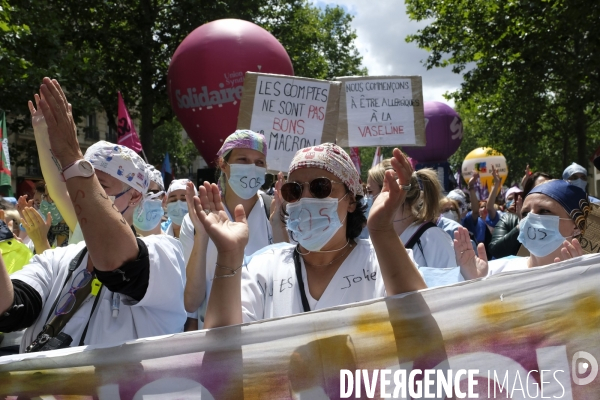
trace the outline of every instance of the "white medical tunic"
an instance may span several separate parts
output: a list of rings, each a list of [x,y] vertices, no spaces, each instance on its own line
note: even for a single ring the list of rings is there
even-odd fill
[[[183,301],[185,281],[181,246],[177,240],[163,236],[153,235],[141,238],[148,248],[150,270],[148,287],[145,296],[139,302],[125,295],[120,295],[119,310],[117,317],[112,317],[111,302],[114,294],[103,285],[99,294],[101,297],[93,313],[92,308],[95,297],[90,295],[68,322],[62,332],[72,336],[72,346],[78,345],[88,320],[89,325],[85,338],[84,345],[111,345],[140,338],[182,332],[186,317]],[[41,295],[43,307],[40,315],[33,325],[26,330],[21,343],[21,353],[34,340],[47,322],[47,318],[56,299],[69,290],[75,276],[82,270],[86,268],[89,254],[87,253],[63,290],[63,285],[67,277],[70,263],[84,247],[85,242],[45,251],[42,255],[35,255],[23,269],[11,275],[11,279],[17,279],[26,283],[35,289]]]
[[[249,232],[249,240],[244,252],[245,256],[249,256],[272,243],[272,228],[265,211],[265,206],[261,195],[258,200],[247,217]],[[186,266],[192,251],[194,240],[194,227],[188,214],[183,220],[180,232],[180,241],[183,247],[184,258]],[[207,250],[206,263],[206,295],[205,299],[209,299],[213,279],[215,272],[218,253],[215,244],[209,239]],[[189,313],[190,318],[198,318],[198,312],[203,316],[205,312],[206,300],[197,313]],[[230,219],[233,219],[228,210],[224,209]]]
[[[248,322],[271,318],[286,316],[304,312],[293,259],[294,245],[283,246],[279,244],[268,248],[259,254],[254,255],[247,268],[243,268],[242,285],[242,309],[244,322]],[[308,286],[305,266],[301,256],[301,266],[304,288],[311,310],[317,310],[386,296],[384,285],[375,251],[369,240],[358,239],[355,246],[334,275],[319,300],[312,298]]]
[[[446,232],[437,226],[428,229],[421,235],[420,240],[423,252],[416,243],[412,248],[415,263],[420,267],[441,268],[452,268],[457,267],[453,244],[452,240]],[[406,228],[399,238],[406,244],[422,224],[420,223],[413,223]]]

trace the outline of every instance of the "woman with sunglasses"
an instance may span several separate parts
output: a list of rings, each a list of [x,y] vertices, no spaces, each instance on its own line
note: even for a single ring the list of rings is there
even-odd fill
[[[242,206],[236,207],[232,221],[225,212],[216,185],[200,187],[200,199],[194,199],[194,211],[218,249],[215,273],[204,326],[209,328],[278,317],[422,289],[427,287],[393,228],[393,218],[410,187],[411,166],[399,150],[395,149],[392,164],[399,178],[398,182],[391,171],[386,171],[386,179],[381,192],[372,207],[368,222],[371,241],[357,239],[365,220],[360,200],[363,195],[358,174],[346,152],[337,145],[327,143],[299,150],[290,164],[288,182],[281,187],[281,194],[287,203],[287,226],[298,245],[271,246],[252,258],[247,267],[242,269],[245,247],[249,234],[248,224]]]
[[[217,163],[220,169],[218,183],[220,200],[226,214],[230,219],[236,207],[241,204],[248,219],[248,227],[252,233],[243,253],[248,256],[273,242],[273,231],[270,220],[271,212],[271,198],[258,190],[265,183],[267,144],[263,135],[249,130],[239,130],[227,137],[217,155]],[[194,330],[202,327],[202,322],[206,308],[205,299],[209,298],[217,260],[217,248],[214,242],[210,240],[199,220],[192,213],[185,216],[181,226],[180,239],[184,252],[184,258],[187,264],[187,278],[184,299],[186,309],[190,314],[186,330]],[[192,192],[189,196],[188,209],[191,209],[191,203],[195,188],[189,185]],[[278,226],[277,232],[282,231]]]

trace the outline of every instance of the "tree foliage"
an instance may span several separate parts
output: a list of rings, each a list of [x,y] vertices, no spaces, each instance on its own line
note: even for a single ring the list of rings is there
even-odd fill
[[[0,0],[2,5],[0,13],[0,55],[2,63],[0,70],[0,106],[18,117],[10,126],[10,130],[21,130],[28,126],[27,100],[32,98],[44,76],[56,77],[66,89],[76,115],[82,117],[102,108],[107,112],[109,125],[116,129],[117,91],[121,91],[133,117],[141,119],[140,134],[143,146],[151,162],[158,164],[165,149],[153,152],[154,132],[162,125],[175,119],[167,95],[167,74],[170,58],[182,40],[197,27],[210,21],[223,18],[237,18],[256,22],[270,31],[280,40],[291,56],[297,75],[319,78],[365,73],[360,67],[361,60],[353,44],[356,34],[349,28],[352,17],[338,7],[321,10],[305,0],[235,0],[208,2],[193,0],[9,0]]]
[[[411,18],[417,20],[432,20],[430,24],[406,39],[431,52],[424,64],[429,68],[451,66],[455,73],[464,73],[464,83],[460,89],[450,95],[456,102],[464,122],[466,140],[471,134],[479,145],[488,145],[504,153],[512,168],[521,171],[529,162],[535,169],[556,173],[574,160],[585,166],[598,143],[596,124],[600,115],[600,40],[600,3],[594,0],[544,0],[532,1],[510,0],[475,0],[469,1],[407,0],[407,9]],[[466,152],[467,139],[459,152]]]

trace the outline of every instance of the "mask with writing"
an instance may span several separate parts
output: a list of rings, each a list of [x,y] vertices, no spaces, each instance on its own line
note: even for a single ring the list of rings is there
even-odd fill
[[[174,224],[181,225],[184,217],[188,212],[187,202],[179,200],[178,201],[172,202],[167,204],[167,214]]]
[[[230,168],[230,172],[227,181],[230,187],[236,195],[245,200],[252,198],[264,183],[265,179],[266,168],[257,166],[253,164],[229,164]]]
[[[322,199],[312,198],[301,198],[298,202],[287,204],[287,210],[289,217],[287,223],[287,227],[292,233],[295,240],[299,242],[301,246],[310,251],[318,251],[324,247],[335,234],[343,225],[343,221],[340,221],[337,210],[339,201],[337,198],[326,198]]]
[[[160,196],[165,192],[160,192],[147,197],[143,203],[137,206],[134,215],[133,223],[136,228],[142,231],[150,231],[156,227],[161,221],[164,211],[162,205],[162,201],[156,198]]]
[[[543,257],[548,255],[559,248],[566,238],[561,235],[559,231],[559,223],[561,218],[553,215],[539,215],[531,212],[519,222],[519,228],[520,232],[517,240],[528,249],[530,253],[538,257]],[[569,218],[562,218],[570,220]]]

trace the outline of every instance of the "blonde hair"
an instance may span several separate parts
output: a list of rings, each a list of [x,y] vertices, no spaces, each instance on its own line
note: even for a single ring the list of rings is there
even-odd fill
[[[421,223],[425,222],[434,221],[439,217],[440,211],[440,204],[442,187],[438,179],[436,170],[431,169],[422,169],[413,173],[410,180],[411,189],[408,192],[405,199],[405,204],[409,205],[417,223]]]
[[[21,220],[20,216],[17,210],[13,209],[11,210],[6,210],[4,211],[5,215],[5,219],[8,224],[8,221],[13,219],[14,223],[20,224]]]
[[[460,208],[455,200],[452,199],[447,197],[441,197],[439,203],[440,210],[443,209],[446,204],[450,203],[453,210],[458,212],[460,215]]]
[[[391,158],[385,159],[380,163],[368,170],[368,177],[370,178],[378,184],[382,189],[385,178],[385,170],[393,170],[391,163]]]

